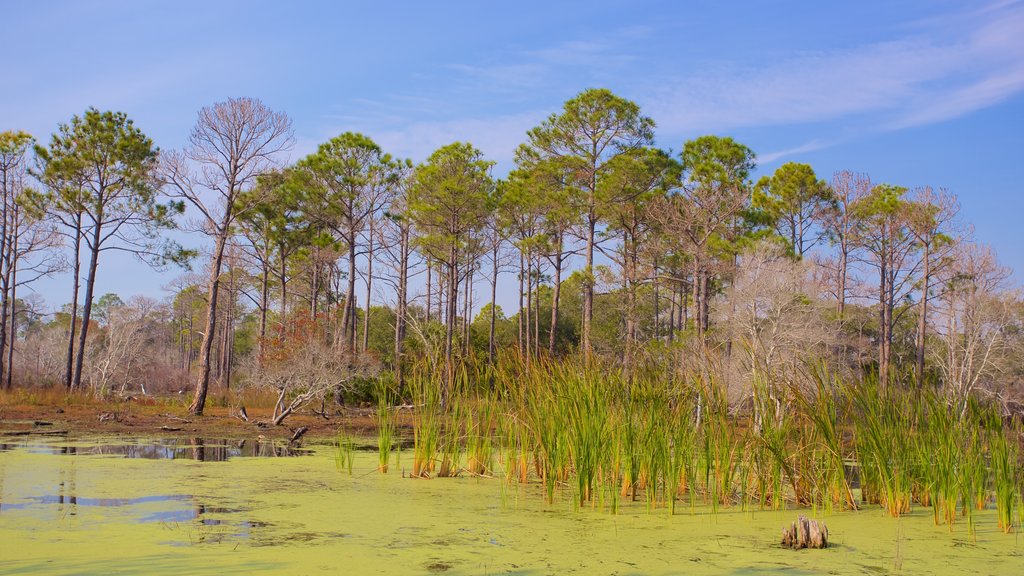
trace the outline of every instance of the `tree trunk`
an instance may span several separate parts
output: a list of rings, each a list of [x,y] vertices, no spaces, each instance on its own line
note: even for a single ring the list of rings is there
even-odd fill
[[[409,237],[409,229],[404,223],[400,233],[400,253],[397,313],[395,328],[395,368],[396,379],[400,387],[404,385],[404,346],[408,308],[407,296],[408,292]]]
[[[887,298],[888,293],[887,282],[887,268],[883,260],[880,270],[879,297],[879,328],[880,334],[878,346],[879,360],[879,371],[878,376],[880,385],[885,389],[888,383],[889,363],[889,358],[887,352],[888,332],[889,326],[888,321],[888,317],[889,308]]]
[[[490,365],[494,365],[495,355],[495,339],[496,317],[496,296],[499,266],[498,261],[499,243],[495,242],[492,247],[492,261],[491,300],[490,302],[491,306],[489,324],[488,347],[488,361]]]
[[[78,388],[81,384],[81,380],[84,363],[84,356],[92,307],[92,301],[95,284],[96,272],[98,265],[99,252],[101,237],[101,225],[97,220],[93,228],[93,239],[90,248],[91,253],[86,285],[86,290],[84,299],[83,310],[82,328],[79,335],[78,349],[76,355],[75,368],[73,382],[73,387]]]
[[[356,274],[356,250],[354,241],[350,243],[348,253],[348,284],[346,300],[346,314],[343,327],[345,336],[345,344],[350,355],[354,354],[356,347],[356,311],[357,307],[355,301],[356,296],[355,292]]]
[[[534,310],[532,314],[534,330],[533,344],[534,346],[534,355],[539,357],[540,353],[540,324],[539,320],[540,316],[540,297],[539,290],[541,281],[540,264],[540,254],[537,255],[536,274],[534,293]]]
[[[661,336],[660,329],[660,288],[658,264],[657,257],[653,258],[653,284],[654,326],[654,340],[660,340]]]
[[[279,243],[279,256],[281,260],[280,275],[279,279],[280,283],[281,313],[280,325],[282,329],[282,333],[286,321],[287,311],[287,300],[288,296],[287,291],[287,256],[284,250],[284,245]]]
[[[525,258],[524,254],[520,249],[519,293],[519,311],[517,316],[518,324],[518,339],[517,344],[521,352],[529,352],[525,349],[524,330],[524,282],[526,273]]]
[[[2,212],[0,210],[0,283],[3,283],[0,287],[0,382],[5,381],[5,354],[7,339],[6,327],[9,303],[11,264],[15,252],[12,248],[13,244],[11,237],[17,237],[16,226],[9,217],[14,209],[8,199],[6,177],[6,171],[4,171],[4,181],[1,188],[4,193]],[[13,234],[8,234],[9,230],[14,230]]]
[[[703,275],[700,269],[700,264],[698,259],[694,257],[693,270],[694,292],[694,316],[697,336],[699,340],[703,340],[704,334],[704,329],[701,312],[704,286],[703,279]]]
[[[470,322],[472,310],[473,285],[475,266],[475,258],[469,262],[466,273],[466,283],[464,293],[462,330],[463,336],[463,353],[468,357],[470,350]]]
[[[16,328],[17,300],[16,296],[17,290],[17,256],[12,263],[11,274],[12,278],[11,287],[10,327],[9,340],[7,354],[7,370],[5,386],[9,391],[12,388],[13,380],[13,361],[15,344],[17,335]],[[17,242],[15,238],[15,255],[17,255]]]
[[[369,226],[367,261],[367,268],[366,285],[367,289],[366,296],[363,326],[362,351],[367,352],[369,343],[369,332],[371,308],[371,301],[373,274],[373,237],[374,227],[372,219]]]
[[[81,228],[82,220],[81,212],[76,215],[74,232],[75,238],[72,257],[73,261],[72,268],[73,283],[72,292],[70,324],[66,358],[65,375],[66,388],[70,391],[73,386],[73,370],[74,348],[78,309],[78,296],[80,285],[80,257],[82,232]]]
[[[560,232],[557,237],[556,252],[554,262],[554,279],[551,310],[551,320],[549,334],[548,351],[550,356],[554,356],[556,343],[558,321],[559,319],[559,308],[561,277],[563,261],[563,237]]]
[[[593,312],[594,285],[593,278],[594,251],[596,226],[596,219],[592,211],[588,218],[588,229],[585,252],[586,256],[583,301],[582,336],[582,345],[585,361],[590,361],[592,354],[591,327]]]
[[[269,259],[270,255],[269,250],[264,251],[261,269],[260,290],[260,299],[259,310],[260,314],[259,325],[259,339],[257,345],[257,356],[258,366],[262,368],[264,359],[267,321],[269,302]]]
[[[446,383],[449,392],[454,378],[454,352],[453,343],[457,310],[458,288],[458,256],[456,248],[453,244],[449,251],[447,267],[447,284],[446,321],[445,354],[447,376]]]
[[[206,319],[200,351],[200,373],[192,403],[189,408],[189,414],[202,416],[209,387],[211,364],[211,351],[216,325],[216,313],[219,290],[219,280],[227,238],[229,230],[224,228],[218,231],[208,284],[208,298]]]
[[[670,285],[670,290],[669,295],[670,299],[669,304],[669,316],[667,339],[668,343],[674,342],[675,322],[677,299],[677,293],[681,290],[681,286]]]
[[[533,331],[532,324],[533,302],[533,260],[532,255],[528,249],[525,260],[526,264],[525,281],[526,279],[526,302],[524,311],[525,346],[525,350],[527,358],[531,357],[533,353]]]
[[[432,268],[430,259],[428,258],[426,262],[427,281],[426,282],[426,322],[430,323],[432,315]]]
[[[847,275],[848,257],[847,250],[843,242],[840,251],[840,258],[838,272],[837,298],[838,304],[837,311],[841,320],[845,312],[845,300]]]
[[[930,274],[930,242],[924,242],[922,288],[920,316],[918,320],[916,359],[916,384],[918,388],[922,388],[924,381],[925,357],[925,350],[927,327],[927,320]]]

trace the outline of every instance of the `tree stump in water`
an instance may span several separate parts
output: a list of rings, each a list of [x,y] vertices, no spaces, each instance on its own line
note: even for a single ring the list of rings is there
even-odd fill
[[[828,544],[828,529],[824,523],[809,519],[800,514],[797,521],[782,530],[782,546],[796,550],[804,548],[826,548]]]

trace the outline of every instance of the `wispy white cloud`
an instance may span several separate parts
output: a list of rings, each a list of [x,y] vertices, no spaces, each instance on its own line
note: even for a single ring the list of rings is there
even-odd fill
[[[838,143],[838,140],[825,140],[813,139],[803,144],[789,148],[757,155],[757,159],[759,163],[766,164],[774,162],[778,160],[830,147]]]
[[[965,14],[954,22],[931,23],[929,29],[906,39],[869,44],[848,49],[812,53],[796,53],[757,67],[728,65],[669,82],[667,87],[648,98],[645,107],[663,130],[679,133],[854,119],[866,129],[896,129],[951,119],[1006,100],[1024,89],[1024,10],[1019,2],[1012,2]]]
[[[526,132],[546,116],[545,112],[527,112],[523,113],[487,118],[458,118],[446,120],[414,121],[386,128],[372,125],[358,125],[353,129],[362,130],[371,135],[382,148],[399,157],[408,157],[416,161],[422,161],[439,147],[456,141],[469,142],[479,149],[489,158],[499,162],[499,172],[509,167],[517,146],[524,141]]]

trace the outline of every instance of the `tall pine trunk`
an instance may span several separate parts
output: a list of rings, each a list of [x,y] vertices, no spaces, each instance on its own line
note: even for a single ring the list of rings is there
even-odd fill
[[[227,238],[229,231],[225,228],[218,231],[208,282],[207,310],[202,342],[200,349],[200,373],[193,400],[189,410],[190,414],[202,416],[209,387],[211,365],[211,351],[216,329],[216,312],[219,293],[219,281]]]
[[[93,296],[100,248],[101,235],[100,214],[93,226],[93,238],[90,247],[90,261],[86,281],[86,291],[84,296],[82,326],[79,337],[75,363],[74,377],[72,387],[80,388],[84,361],[84,354],[86,346],[89,324],[91,316]]]
[[[407,225],[403,225],[400,235],[400,254],[397,313],[395,328],[395,353],[394,366],[397,382],[400,387],[404,385],[404,347],[408,309],[408,278],[409,256],[409,231]]]
[[[551,310],[551,320],[550,324],[548,348],[549,355],[553,356],[555,352],[556,341],[559,316],[559,307],[561,283],[561,277],[563,261],[563,235],[558,233],[556,243],[556,252],[554,260],[554,279]]]
[[[919,388],[923,386],[924,380],[925,358],[925,349],[927,330],[927,320],[930,276],[931,272],[930,265],[930,250],[931,246],[930,242],[925,242],[924,246],[923,265],[921,305],[920,316],[918,320],[917,334],[916,363],[916,384]]]
[[[73,279],[69,335],[66,355],[65,374],[65,387],[70,391],[73,386],[73,372],[74,348],[77,324],[78,306],[78,297],[80,285],[80,262],[82,231],[82,213],[77,213],[75,219],[74,240],[72,259],[72,275]]]

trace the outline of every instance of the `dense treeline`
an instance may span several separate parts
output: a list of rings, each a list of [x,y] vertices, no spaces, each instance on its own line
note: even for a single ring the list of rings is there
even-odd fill
[[[440,366],[448,387],[467,366],[488,366],[512,348],[524,362],[578,355],[583,362],[618,362],[627,374],[656,365],[670,373],[716,373],[734,403],[750,398],[759,377],[783,382],[810,360],[826,362],[838,375],[938,389],[961,408],[978,389],[1008,400],[1018,393],[1024,309],[1005,269],[959,217],[956,196],[943,188],[898,186],[849,170],[822,177],[807,164],[789,163],[754,182],[755,152],[728,137],[708,135],[684,142],[680,154],[654,147],[654,123],[636,104],[602,89],[584,90],[526,135],[506,178],[494,178],[492,162],[469,142],[443,145],[420,164],[391,156],[364,134],[343,133],[290,166],[279,162],[293,142],[290,118],[252,98],[233,99],[202,109],[183,150],[161,151],[124,114],[91,109],[58,128],[48,144],[16,131],[0,135],[0,351],[0,371],[5,385],[47,383],[109,391],[194,390],[191,411],[202,414],[210,386],[264,385],[281,391],[276,417],[335,390],[367,391],[378,374],[403,383],[411,366],[424,359]],[[191,262],[194,271],[179,277],[167,302],[94,295],[104,252],[130,251],[157,268]],[[17,287],[58,271],[70,271],[70,305],[54,315],[43,314],[42,303],[18,298]],[[496,305],[498,291],[517,294],[518,310],[508,312]],[[184,250],[175,240],[206,238],[199,251]]]

